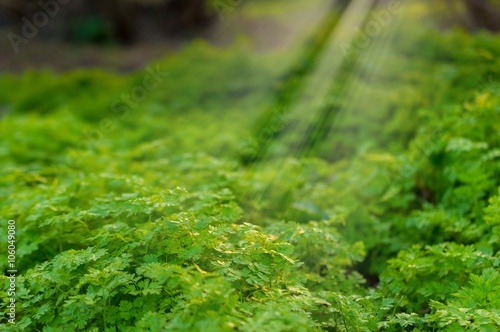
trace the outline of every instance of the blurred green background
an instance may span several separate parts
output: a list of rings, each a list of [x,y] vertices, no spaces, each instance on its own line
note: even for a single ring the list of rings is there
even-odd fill
[[[19,279],[22,291],[21,327],[54,332],[62,324],[75,324],[88,331],[113,326],[131,330],[176,330],[205,331],[292,331],[461,330],[496,331],[500,325],[497,298],[490,298],[498,288],[499,244],[500,68],[499,1],[475,0],[410,1],[244,0],[11,1],[0,0],[0,216],[18,221],[17,266],[27,273]],[[163,298],[149,288],[165,270],[140,274],[159,262],[175,265],[181,281]],[[88,279],[88,273],[110,267],[116,275],[127,273],[141,282]],[[247,263],[253,270],[243,277],[227,267],[233,264],[238,272]],[[153,233],[161,239],[150,247],[145,238]],[[234,294],[229,306],[219,294]],[[6,237],[0,237],[1,251],[6,249]],[[191,221],[195,220],[200,232],[192,232]],[[185,297],[194,299],[189,307],[183,302]],[[107,298],[103,289],[113,289]]]

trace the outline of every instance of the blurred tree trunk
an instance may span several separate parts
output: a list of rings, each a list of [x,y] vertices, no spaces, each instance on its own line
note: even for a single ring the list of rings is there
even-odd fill
[[[136,25],[136,13],[137,13],[135,4],[131,1],[109,0],[103,0],[99,1],[96,1],[98,10],[102,18],[108,21],[112,24],[116,38],[125,43],[132,42],[136,39],[136,33],[138,29]]]
[[[114,0],[103,0],[97,1],[100,14],[112,24],[117,38],[124,42],[132,42],[137,40],[160,35],[164,37],[181,35],[198,32],[202,28],[208,25],[211,21],[212,16],[207,9],[206,0],[169,0],[157,1],[153,3],[146,1],[136,0],[132,1]]]
[[[164,7],[162,14],[158,19],[161,29],[169,34],[178,35],[189,34],[197,31],[201,28],[203,28],[210,24],[215,16],[209,11],[209,7],[207,3],[212,0],[169,0]]]
[[[471,28],[476,29],[485,29],[496,32],[500,31],[500,13],[499,9],[486,0],[465,0],[465,4],[469,21]]]

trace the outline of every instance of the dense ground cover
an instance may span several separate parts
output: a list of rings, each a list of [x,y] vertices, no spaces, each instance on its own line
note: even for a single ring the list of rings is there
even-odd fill
[[[345,331],[497,331],[500,327],[499,237],[500,233],[500,37],[484,33],[473,36],[458,30],[442,33],[412,27],[395,35],[394,51],[382,57],[343,68],[342,77],[332,88],[332,107],[345,110],[304,156],[271,157],[250,164],[247,150],[255,141],[251,126],[267,108],[268,93],[285,83],[280,55],[255,55],[244,44],[223,49],[196,42],[182,52],[126,76],[90,70],[58,74],[36,71],[0,77],[1,122],[0,216],[17,221],[17,325],[3,324],[3,330],[54,331]],[[2,254],[7,246],[6,235],[0,239]],[[140,87],[146,91],[141,98],[133,98]],[[301,138],[294,137],[285,144],[299,144]],[[7,223],[1,222],[1,234],[7,234]],[[2,300],[8,299],[5,286],[0,292]],[[345,91],[345,86],[356,86],[357,90]],[[8,262],[1,260],[0,265],[6,271]]]

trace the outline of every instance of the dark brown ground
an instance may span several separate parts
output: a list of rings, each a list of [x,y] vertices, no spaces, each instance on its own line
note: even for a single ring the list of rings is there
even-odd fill
[[[94,45],[75,45],[64,43],[33,39],[27,43],[19,45],[19,52],[15,54],[6,35],[13,29],[3,28],[0,32],[0,72],[7,72],[18,73],[28,69],[48,68],[57,71],[64,71],[76,68],[105,68],[112,71],[125,72],[143,68],[150,61],[176,52],[193,39],[173,39],[154,42],[142,42],[127,46],[119,45],[98,46]],[[305,6],[306,10],[299,10],[295,7],[291,9],[285,7],[279,16],[246,14],[243,5],[235,11],[217,19],[211,27],[201,32],[197,38],[201,38],[213,44],[222,46],[230,44],[237,38],[242,35],[247,37],[255,48],[262,51],[267,51],[279,48],[286,49],[304,39],[308,30],[314,28],[314,23],[322,11],[322,1],[313,1],[319,5]]]

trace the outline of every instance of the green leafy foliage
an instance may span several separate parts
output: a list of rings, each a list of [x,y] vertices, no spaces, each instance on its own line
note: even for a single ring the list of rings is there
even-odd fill
[[[256,110],[270,111],[263,101],[269,91],[280,85],[280,56],[259,56],[244,45],[221,49],[199,42],[157,63],[166,74],[161,84],[125,113],[112,112],[113,101],[141,84],[147,70],[120,76],[95,70],[59,74],[31,71],[19,76],[0,76],[1,121],[0,216],[0,233],[7,234],[7,219],[16,219],[17,325],[0,322],[4,331],[370,331],[499,331],[500,253],[500,113],[498,36],[482,33],[472,37],[459,30],[440,34],[418,29],[400,32],[394,37],[398,46],[385,61],[408,66],[379,73],[363,65],[341,69],[342,84],[364,86],[363,104],[348,104],[348,90],[334,84],[327,107],[350,109],[337,125],[326,123],[308,154],[279,159],[269,158],[256,165],[241,164],[241,148],[252,134],[247,124],[256,120]],[[9,280],[2,275],[1,299],[6,305]],[[7,237],[0,235],[0,254],[6,253]],[[290,146],[300,143],[301,137],[291,137]],[[372,79],[389,83],[374,87]],[[1,260],[0,267],[6,271],[8,262]]]

